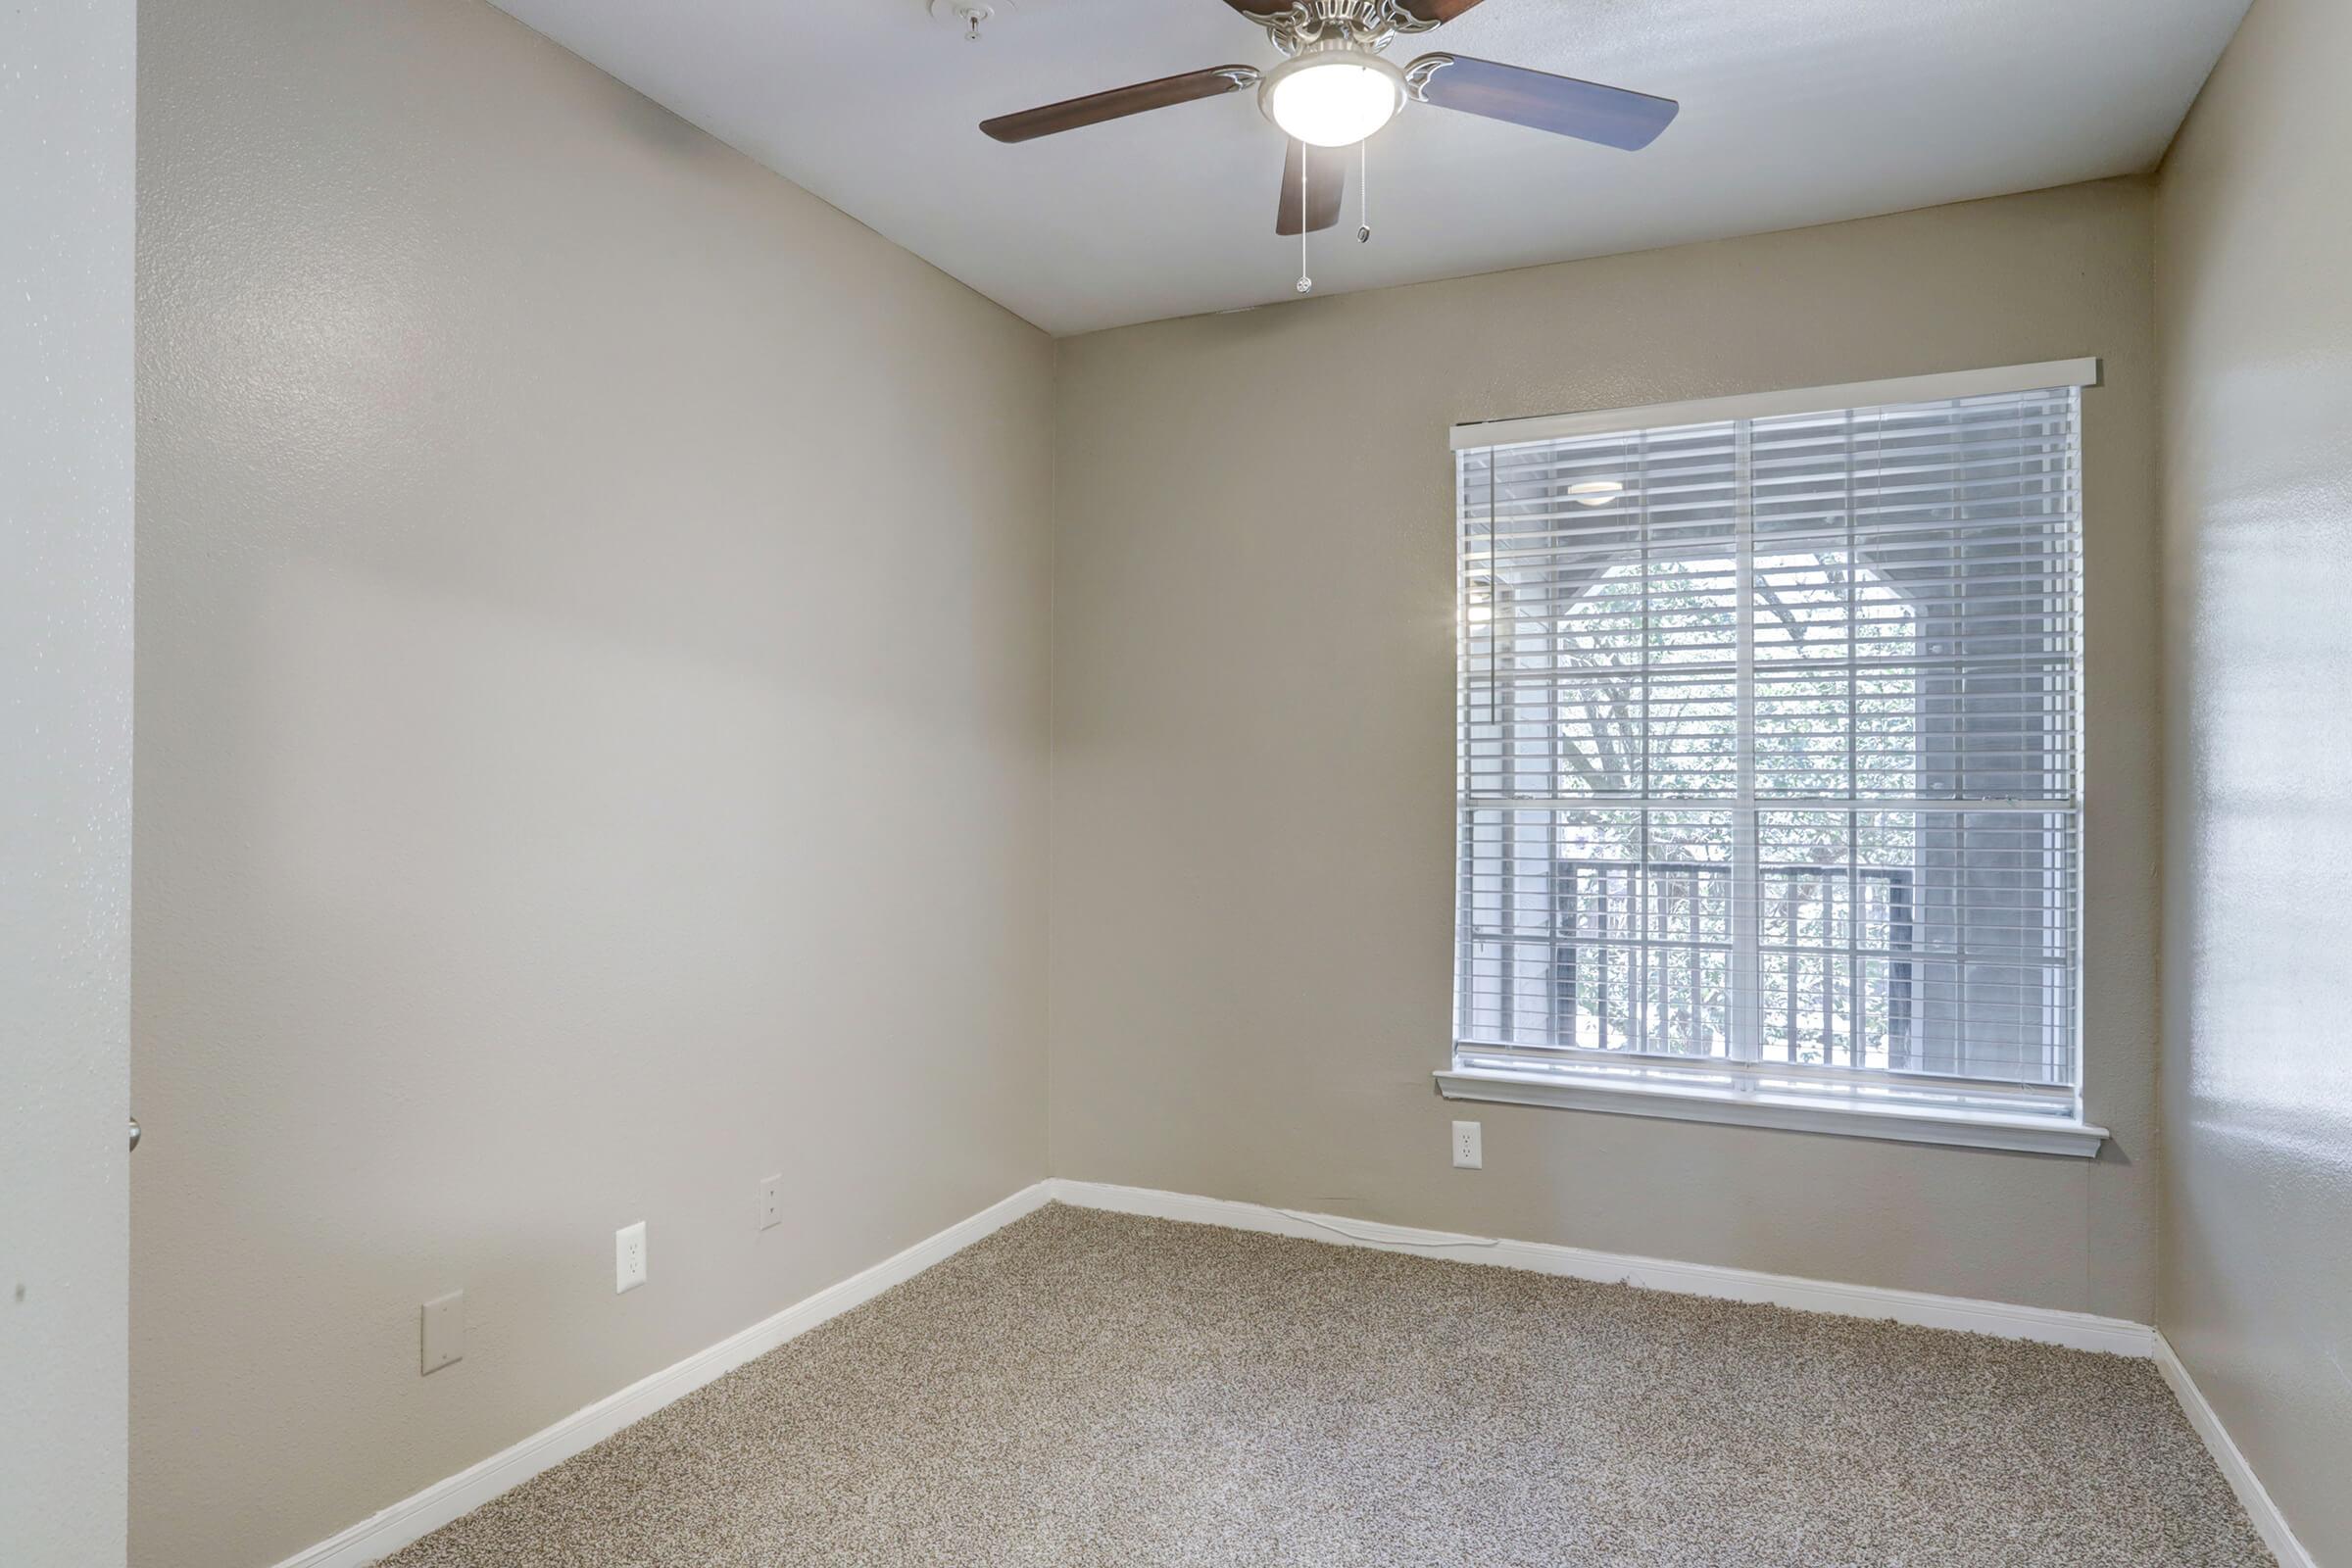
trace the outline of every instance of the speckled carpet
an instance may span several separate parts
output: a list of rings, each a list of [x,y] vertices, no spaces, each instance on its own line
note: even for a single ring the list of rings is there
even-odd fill
[[[2198,1568],[2271,1561],[2150,1363],[1946,1332],[1850,1320],[1053,1205],[743,1368],[386,1560],[386,1568],[785,1568],[789,1565],[1160,1565],[1787,1568]]]

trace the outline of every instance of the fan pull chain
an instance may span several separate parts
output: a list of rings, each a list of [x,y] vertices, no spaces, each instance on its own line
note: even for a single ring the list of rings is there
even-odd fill
[[[1312,280],[1309,274],[1307,255],[1308,235],[1308,168],[1311,162],[1311,154],[1302,146],[1300,160],[1300,194],[1299,217],[1300,273],[1295,286],[1297,292],[1302,295],[1312,290]]]
[[[1368,216],[1368,146],[1370,137],[1366,137],[1359,145],[1359,225],[1358,234],[1359,244],[1368,242],[1372,233]]]

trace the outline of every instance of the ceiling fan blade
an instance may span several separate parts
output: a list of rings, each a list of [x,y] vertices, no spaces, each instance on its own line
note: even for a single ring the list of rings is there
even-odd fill
[[[1423,22],[1441,24],[1451,21],[1478,4],[1481,0],[1401,0],[1401,8]]]
[[[979,128],[999,142],[1015,143],[1157,109],[1224,94],[1256,84],[1261,74],[1252,66],[1231,65],[1179,74],[1104,91],[985,121]]]
[[[1676,101],[1555,74],[1463,56],[1433,54],[1415,60],[1406,72],[1408,85],[1421,102],[1627,150],[1638,150],[1651,143],[1680,111]]]
[[[1293,138],[1289,143],[1278,209],[1276,234],[1293,237],[1300,233],[1300,172],[1302,159],[1306,169],[1306,229],[1311,232],[1329,228],[1338,223],[1346,178],[1346,149],[1309,147]]]

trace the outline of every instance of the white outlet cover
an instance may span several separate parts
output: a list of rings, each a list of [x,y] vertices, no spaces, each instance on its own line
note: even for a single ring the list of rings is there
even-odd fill
[[[781,1222],[784,1177],[779,1174],[765,1178],[760,1182],[758,1226],[762,1230],[775,1227]]]
[[[428,1375],[463,1358],[465,1324],[463,1292],[454,1292],[423,1303],[420,1309],[420,1374]]]
[[[622,1294],[644,1285],[648,1276],[647,1251],[647,1225],[641,1220],[615,1232],[615,1294]]]
[[[1452,1123],[1452,1163],[1456,1168],[1483,1169],[1482,1123],[1474,1120],[1459,1120]]]

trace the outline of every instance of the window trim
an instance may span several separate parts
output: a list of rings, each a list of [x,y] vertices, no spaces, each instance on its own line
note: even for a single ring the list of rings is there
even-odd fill
[[[1799,1089],[1740,1070],[1718,1071],[1662,1057],[1622,1057],[1623,1067],[1560,1060],[1525,1060],[1456,1040],[1447,1066],[1433,1073],[1439,1093],[1447,1100],[1497,1102],[2086,1158],[2097,1156],[2109,1132],[2082,1119],[2089,1065],[2079,1034],[2074,1084],[2061,1110],[2010,1109],[1966,1102],[1997,1099],[1998,1085],[1982,1095],[1903,1085]],[[2100,360],[2085,358],[1820,387],[1784,389],[1684,402],[1456,423],[1449,431],[1450,452],[1661,427],[1985,396],[2100,384]]]
[[[1446,1100],[1485,1102],[1896,1141],[2095,1158],[2108,1131],[2078,1119],[1905,1104],[1845,1102],[1818,1094],[1779,1094],[1747,1089],[1699,1088],[1671,1082],[1672,1072],[1629,1073],[1622,1083],[1585,1069],[1545,1069],[1530,1064],[1507,1071],[1458,1065],[1433,1073],[1440,1094]]]
[[[2100,385],[2101,362],[2095,357],[1807,388],[1790,388],[1644,406],[1458,422],[1449,428],[1449,449],[1454,452],[1581,436],[1603,435],[1679,425],[1699,424],[2035,391],[2068,386],[2086,388]]]

